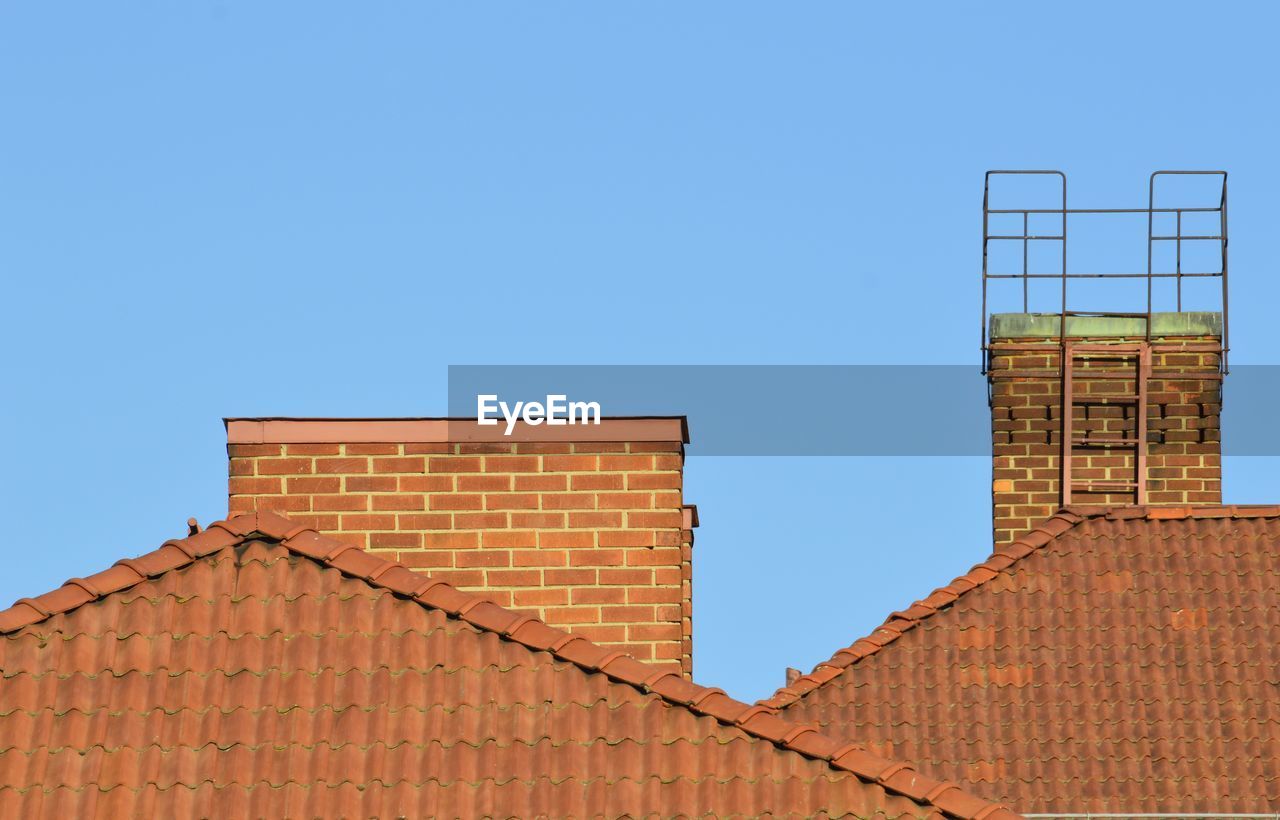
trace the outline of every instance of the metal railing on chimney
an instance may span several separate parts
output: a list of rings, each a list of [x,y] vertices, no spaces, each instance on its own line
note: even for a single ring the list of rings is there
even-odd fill
[[[982,315],[983,373],[987,373],[990,363],[988,290],[992,280],[1021,280],[1023,313],[1031,311],[1030,284],[1032,280],[1060,280],[1060,299],[1055,311],[1059,316],[1060,342],[1065,342],[1068,317],[1081,316],[1145,318],[1146,336],[1150,339],[1153,308],[1153,285],[1156,280],[1175,279],[1177,312],[1183,312],[1183,280],[1218,277],[1221,281],[1222,348],[1222,372],[1226,374],[1229,337],[1227,284],[1228,274],[1227,176],[1225,171],[1156,171],[1150,175],[1147,208],[1068,208],[1066,174],[1057,170],[991,170],[985,174],[983,202]],[[1068,227],[1073,216],[1091,214],[1145,214],[1147,218],[1146,271],[1097,272],[1073,270],[1068,264]],[[1146,311],[1140,312],[1072,310],[1069,303],[1068,282],[1082,279],[1146,279]],[[993,176],[1035,176],[1057,176],[1060,181],[1060,208],[992,208],[990,190]],[[1216,176],[1221,178],[1221,188],[1216,204],[1191,207],[1163,207],[1156,205],[1157,179],[1172,176]],[[1211,242],[1219,243],[1220,266],[1217,271],[1183,270],[1183,242]],[[989,253],[993,242],[1014,242],[1022,244],[1022,272],[994,273],[989,270]],[[1029,265],[1031,243],[1056,242],[1060,247],[1058,272],[1032,272]],[[1183,234],[1183,215],[1201,213],[1217,214],[1218,233],[1214,234]],[[1175,245],[1173,271],[1156,270],[1153,264],[1153,252],[1158,243],[1171,242]],[[1021,233],[991,233],[992,215],[1021,216]],[[1030,230],[1033,215],[1055,215],[1061,218],[1055,233],[1033,234]],[[1157,233],[1155,219],[1158,214],[1173,214],[1173,233]]]

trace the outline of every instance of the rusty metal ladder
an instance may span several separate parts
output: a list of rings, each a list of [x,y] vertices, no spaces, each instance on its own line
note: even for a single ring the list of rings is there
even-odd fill
[[[1062,347],[1062,367],[1061,496],[1063,505],[1071,505],[1075,492],[1098,493],[1133,493],[1135,505],[1145,505],[1147,501],[1147,439],[1148,383],[1151,373],[1151,344],[1146,341],[1118,343],[1086,343],[1064,340]],[[1136,472],[1132,481],[1075,479],[1073,453],[1077,447],[1098,447],[1108,451],[1133,449]],[[1077,435],[1075,428],[1075,408],[1087,406],[1129,405],[1134,407],[1134,429],[1132,437],[1094,437]],[[1097,394],[1081,396],[1075,393],[1075,382],[1097,380],[1120,381],[1133,380],[1134,390],[1129,394]],[[1083,359],[1133,361],[1133,371],[1120,368],[1077,368],[1077,362]]]

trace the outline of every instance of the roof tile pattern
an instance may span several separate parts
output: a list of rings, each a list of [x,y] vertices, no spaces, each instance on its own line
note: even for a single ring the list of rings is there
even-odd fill
[[[816,721],[826,730],[878,742],[932,774],[960,782],[979,794],[1016,805],[1024,812],[1267,812],[1280,807],[1280,507],[1066,509],[956,580],[888,619],[880,628],[763,702],[798,720]]]
[[[599,646],[268,514],[236,518],[0,612],[0,817],[239,816],[243,817],[750,815],[1014,818],[1013,812],[805,727]]]

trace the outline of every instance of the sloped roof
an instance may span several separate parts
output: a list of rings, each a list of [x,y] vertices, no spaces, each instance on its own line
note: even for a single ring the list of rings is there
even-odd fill
[[[1280,803],[1280,507],[1223,506],[1202,508],[1075,508],[1061,511],[959,578],[917,602],[763,702],[791,717],[889,748],[934,776],[953,779],[987,798],[1008,801],[1026,813],[1237,812],[1273,811]]]
[[[0,612],[0,816],[289,816],[786,815],[1013,818],[1014,813],[864,750],[627,657],[275,516],[263,513],[232,519]]]

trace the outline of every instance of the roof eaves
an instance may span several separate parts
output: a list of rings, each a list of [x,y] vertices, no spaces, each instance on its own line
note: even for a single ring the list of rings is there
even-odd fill
[[[810,673],[800,676],[758,704],[777,709],[785,709],[836,678],[847,668],[867,657],[874,655],[923,622],[948,608],[964,595],[1007,572],[1020,560],[1038,551],[1084,521],[1099,518],[1114,520],[1174,520],[1202,518],[1280,518],[1280,505],[1216,505],[1212,506],[1150,507],[1123,507],[1077,506],[1062,509],[1013,542],[997,547],[988,558],[957,578],[901,611],[891,613],[872,633],[835,652],[830,659],[819,663]]]
[[[780,716],[772,706],[739,702],[718,689],[697,685],[672,670],[660,669],[551,626],[533,616],[510,611],[482,597],[459,590],[443,582],[304,527],[271,512],[250,513],[212,524],[205,530],[183,539],[167,540],[160,548],[137,558],[121,560],[108,569],[85,578],[71,579],[55,590],[33,598],[24,598],[0,613],[0,634],[16,631],[182,567],[215,552],[262,536],[293,552],[378,587],[540,652],[544,651],[565,662],[635,688],[769,742],[780,749],[823,761],[832,767],[961,820],[1012,820],[1020,815],[1006,807],[972,795],[956,784],[927,777],[905,763],[890,761],[859,746],[826,736],[816,726],[796,724]]]

